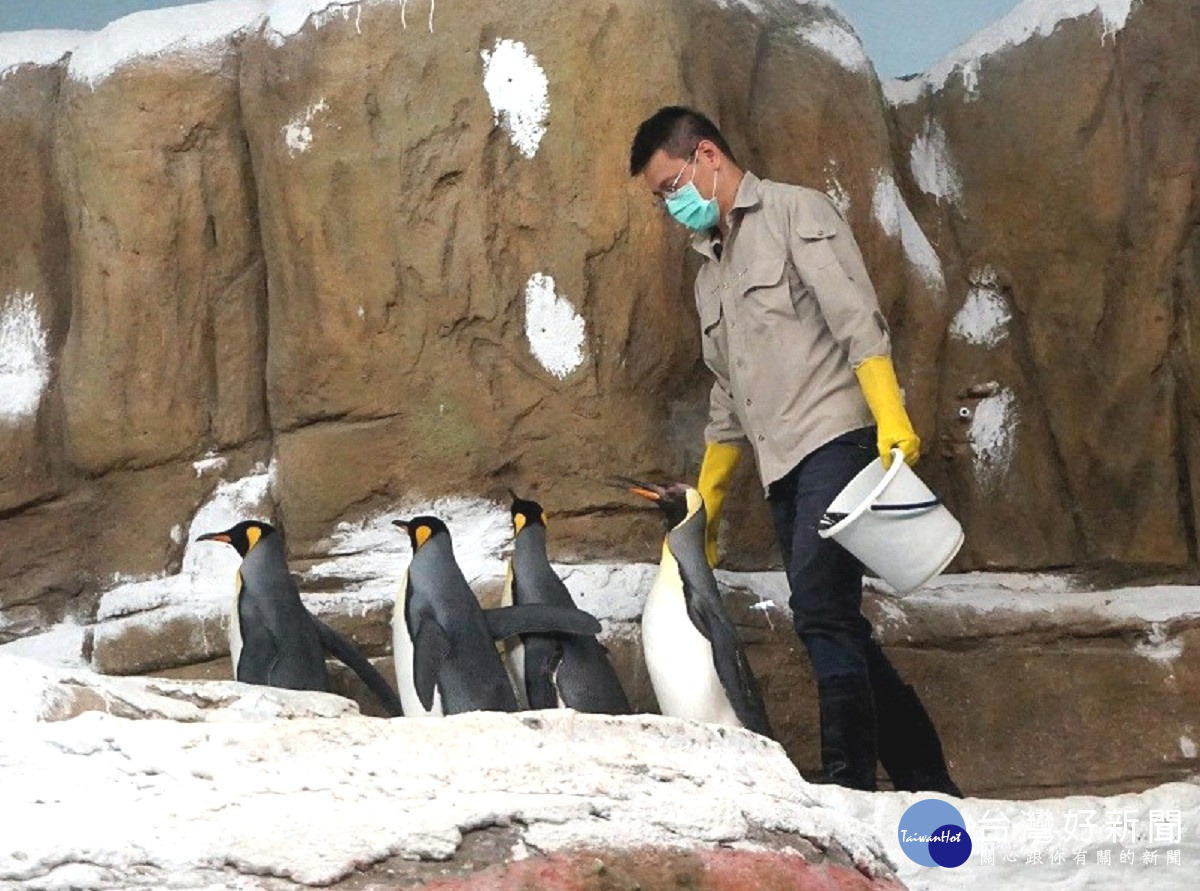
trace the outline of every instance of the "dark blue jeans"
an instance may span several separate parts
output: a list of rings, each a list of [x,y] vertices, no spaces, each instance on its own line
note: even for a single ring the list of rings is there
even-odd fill
[[[790,587],[795,630],[808,651],[818,685],[834,677],[868,677],[877,697],[904,684],[872,636],[872,626],[862,613],[862,563],[832,539],[822,539],[817,532],[818,522],[839,491],[860,471],[878,456],[875,426],[853,430],[821,446],[769,488],[768,497]]]

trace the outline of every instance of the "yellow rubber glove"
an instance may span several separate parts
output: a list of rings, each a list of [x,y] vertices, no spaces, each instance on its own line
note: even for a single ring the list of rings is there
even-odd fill
[[[892,359],[886,356],[873,356],[863,361],[855,369],[860,385],[878,427],[878,447],[884,467],[890,467],[892,459],[891,454],[893,448],[901,448],[907,465],[914,465],[920,456],[920,440],[912,426],[904,406]]]
[[[741,456],[741,449],[736,445],[719,442],[709,442],[706,446],[701,466],[697,488],[704,500],[707,514],[706,533],[706,557],[710,566],[715,567],[718,559],[717,540],[719,517],[728,488]]]

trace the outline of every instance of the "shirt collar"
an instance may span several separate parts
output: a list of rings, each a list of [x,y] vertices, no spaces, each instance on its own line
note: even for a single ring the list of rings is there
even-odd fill
[[[730,213],[737,211],[746,211],[760,204],[760,178],[749,171],[745,171],[737,191]],[[713,228],[698,232],[694,235],[691,242],[693,249],[709,259],[716,260],[715,244],[719,241],[719,229]]]

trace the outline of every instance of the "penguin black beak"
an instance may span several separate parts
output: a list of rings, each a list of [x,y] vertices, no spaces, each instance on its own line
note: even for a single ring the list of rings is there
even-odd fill
[[[397,519],[392,521],[392,525],[396,526],[403,532],[407,533],[409,529],[410,520]]]
[[[228,534],[224,533],[207,533],[198,537],[195,541],[214,541],[228,544],[232,544],[232,541]]]

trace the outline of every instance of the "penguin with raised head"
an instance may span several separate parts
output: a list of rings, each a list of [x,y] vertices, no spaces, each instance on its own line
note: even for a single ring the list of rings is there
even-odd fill
[[[271,524],[254,520],[241,522],[226,530],[200,535],[196,541],[213,541],[231,545],[243,559],[235,578],[235,591],[229,626],[230,652],[236,681],[292,689],[330,692],[324,653],[326,649],[358,674],[393,717],[402,715],[401,702],[382,676],[352,643],[312,615],[302,602],[295,582],[289,572],[281,536]]]
[[[625,693],[609,661],[607,649],[593,636],[587,635],[521,634],[507,654],[510,668],[525,691],[530,709],[543,709],[563,706],[584,712],[611,714],[628,714],[632,711]],[[546,546],[547,518],[539,502],[520,498],[510,490],[512,497],[511,513],[514,530],[514,551],[509,564],[504,599],[505,605],[543,604],[574,609],[576,605],[568,590],[549,562]]]
[[[547,632],[596,635],[601,627],[594,618],[581,610],[532,605],[483,610],[454,557],[451,535],[443,520],[430,515],[392,522],[409,536],[414,555],[403,577],[393,616],[393,647],[398,691],[407,716],[451,715],[475,710],[516,711],[519,706],[494,641],[522,633]]]
[[[643,649],[651,682],[663,715],[742,727],[773,738],[762,697],[744,650],[721,599],[717,583],[705,555],[706,515],[702,496],[695,488],[679,483],[666,487],[636,482],[629,491],[656,503],[664,514],[667,527],[660,566],[643,611],[641,623]]]

